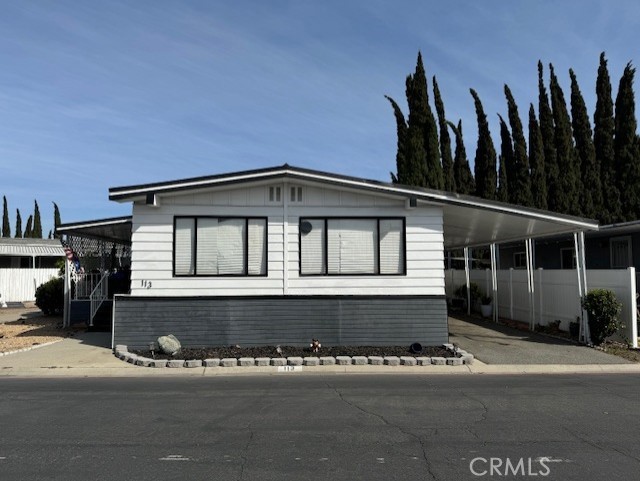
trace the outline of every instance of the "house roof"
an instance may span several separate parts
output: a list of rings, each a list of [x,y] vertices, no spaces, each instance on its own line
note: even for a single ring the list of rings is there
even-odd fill
[[[127,245],[131,243],[132,216],[121,217],[109,218],[62,224],[56,228],[56,233],[65,235],[69,235],[94,239],[103,240],[109,242],[114,242]]]
[[[58,239],[44,239],[22,238],[0,238],[0,256],[27,256],[50,257],[61,257],[65,255],[63,247]]]
[[[415,199],[418,203],[442,206],[444,215],[444,235],[445,247],[450,249],[468,246],[476,246],[568,233],[585,230],[598,230],[598,223],[594,220],[571,216],[448,192],[377,181],[290,166],[286,164],[282,166],[164,182],[117,187],[109,189],[109,199],[120,202],[143,200],[150,196],[202,190],[247,183],[265,182],[279,179],[311,182],[393,196],[400,199]]]

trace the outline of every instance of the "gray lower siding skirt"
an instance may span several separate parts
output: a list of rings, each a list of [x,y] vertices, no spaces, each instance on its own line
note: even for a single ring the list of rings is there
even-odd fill
[[[114,344],[124,344],[132,348],[146,348],[161,335],[174,334],[185,347],[196,347],[230,345],[254,346],[265,345],[308,345],[312,338],[317,338],[325,345],[409,345],[415,341],[425,345],[440,345],[448,341],[447,305],[444,296],[276,296],[254,297],[153,297],[117,296],[114,308]]]

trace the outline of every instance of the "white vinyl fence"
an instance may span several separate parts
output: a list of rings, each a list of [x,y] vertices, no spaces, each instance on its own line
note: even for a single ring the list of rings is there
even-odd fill
[[[581,311],[578,293],[578,278],[575,270],[550,270],[536,269],[534,273],[534,308],[535,324],[547,325],[550,321],[561,320],[560,329],[569,331],[569,322],[575,322]],[[622,305],[621,319],[626,328],[619,334],[637,348],[637,318],[636,277],[635,268],[626,269],[604,270],[597,269],[587,270],[587,289],[605,288],[612,290]],[[529,323],[529,295],[527,281],[527,271],[521,269],[497,270],[498,288],[498,313],[500,317]],[[461,285],[465,284],[465,270],[452,270],[445,270],[445,287],[447,296],[452,297],[455,290]],[[485,294],[491,295],[491,270],[470,270],[470,281],[476,283]]]
[[[54,268],[39,268],[35,269],[27,268],[0,268],[0,301],[9,302],[17,302],[34,301],[36,288],[50,279],[58,275],[58,269]]]

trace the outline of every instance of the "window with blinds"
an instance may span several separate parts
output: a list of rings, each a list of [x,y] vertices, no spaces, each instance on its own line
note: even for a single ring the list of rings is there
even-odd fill
[[[300,275],[405,275],[405,224],[403,218],[300,218]]]
[[[267,276],[267,218],[184,217],[177,217],[175,221],[174,262],[174,276]]]

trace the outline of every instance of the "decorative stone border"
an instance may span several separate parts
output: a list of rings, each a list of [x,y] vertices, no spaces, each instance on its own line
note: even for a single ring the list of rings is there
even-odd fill
[[[341,366],[352,365],[424,366],[431,365],[450,365],[455,366],[473,364],[474,359],[473,355],[450,344],[446,344],[442,346],[457,356],[448,358],[443,357],[403,356],[358,356],[288,357],[268,358],[264,357],[256,358],[249,357],[235,358],[213,358],[202,361],[177,359],[165,360],[156,360],[143,357],[129,352],[126,345],[116,345],[114,352],[115,356],[124,361],[138,366],[160,368],[234,367],[243,366],[247,367],[262,366],[300,366],[337,365]]]

